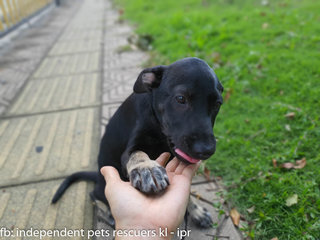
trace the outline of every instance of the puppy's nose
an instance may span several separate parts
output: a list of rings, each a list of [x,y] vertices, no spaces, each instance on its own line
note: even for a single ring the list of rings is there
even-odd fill
[[[211,144],[195,143],[193,147],[193,152],[196,158],[198,158],[203,160],[207,159],[215,153],[216,148],[215,144]]]

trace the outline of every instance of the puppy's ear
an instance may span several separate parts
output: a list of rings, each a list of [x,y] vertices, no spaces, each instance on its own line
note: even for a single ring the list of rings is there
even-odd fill
[[[151,68],[144,69],[139,75],[134,85],[134,87],[133,89],[135,93],[144,93],[152,90],[152,88],[156,88],[160,85],[164,71],[166,67],[161,65],[159,66],[158,66]]]

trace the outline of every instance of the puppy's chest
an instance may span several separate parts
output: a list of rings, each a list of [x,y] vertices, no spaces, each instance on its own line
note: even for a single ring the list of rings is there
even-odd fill
[[[152,159],[156,159],[161,153],[170,151],[166,139],[165,140],[162,136],[148,135],[144,135],[143,137],[142,135],[142,140],[139,145],[137,150],[140,150],[148,154],[148,156]]]

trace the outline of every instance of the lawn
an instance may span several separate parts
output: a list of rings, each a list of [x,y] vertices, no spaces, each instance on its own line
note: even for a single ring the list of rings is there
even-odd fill
[[[150,65],[167,64],[184,57],[195,56],[206,60],[214,69],[225,89],[224,96],[224,103],[217,119],[214,131],[218,141],[216,154],[207,162],[207,166],[215,176],[221,176],[228,189],[227,198],[249,223],[243,230],[252,239],[270,239],[276,237],[280,239],[320,239],[320,99],[320,1],[316,0],[255,0],[185,0],[181,1],[163,0],[148,1],[144,0],[115,0],[125,19],[134,25],[138,34],[151,40],[152,58]],[[281,164],[301,160],[306,159],[306,165],[296,169],[280,168]]]

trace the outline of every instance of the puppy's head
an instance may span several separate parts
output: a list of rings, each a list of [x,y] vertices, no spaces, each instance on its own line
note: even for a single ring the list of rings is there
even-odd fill
[[[222,86],[213,70],[204,61],[197,58],[185,58],[167,66],[158,66],[146,69],[141,72],[134,86],[134,92],[139,93],[151,92],[153,99],[153,108],[156,116],[160,123],[163,132],[167,137],[169,146],[174,155],[181,160],[191,163],[195,163],[200,160],[205,160],[215,153],[216,145],[216,141],[213,132],[214,123],[222,102],[222,98],[221,94],[223,90]]]

